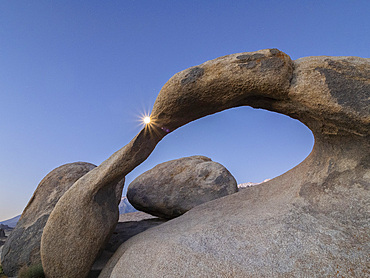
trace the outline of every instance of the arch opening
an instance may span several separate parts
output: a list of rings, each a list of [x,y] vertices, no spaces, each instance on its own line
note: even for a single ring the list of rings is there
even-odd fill
[[[167,136],[165,136],[145,162],[138,166],[126,176],[126,184],[123,194],[125,195],[128,186],[136,177],[160,163],[183,157],[195,155],[204,155],[225,166],[233,175],[239,184],[249,182],[258,183],[268,179],[272,179],[290,170],[302,162],[312,151],[314,140],[311,130],[302,123],[286,115],[266,110],[243,106],[229,109],[201,118],[183,126]]]

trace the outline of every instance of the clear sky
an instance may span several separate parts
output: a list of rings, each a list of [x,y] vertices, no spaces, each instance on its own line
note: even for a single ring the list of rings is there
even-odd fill
[[[216,1],[129,1],[4,1],[0,3],[0,221],[21,213],[42,178],[53,169],[66,163],[84,161],[98,165],[133,138],[140,129],[139,114],[150,110],[160,89],[170,77],[177,72],[223,55],[269,48],[278,48],[294,58],[321,55],[370,57],[370,1]],[[143,172],[162,162],[190,155],[204,155],[226,166],[239,183],[260,181],[278,176],[302,161],[312,149],[313,139],[311,132],[300,122],[279,114],[243,107],[230,110],[198,120],[179,129],[162,140],[147,161],[127,176],[126,185]]]

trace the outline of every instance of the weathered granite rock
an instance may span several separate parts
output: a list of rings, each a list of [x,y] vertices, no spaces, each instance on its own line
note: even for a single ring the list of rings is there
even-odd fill
[[[5,235],[5,231],[2,229],[0,229],[0,238],[5,238],[6,236]]]
[[[52,212],[46,225],[41,240],[41,259],[46,277],[86,277],[95,260],[103,250],[114,230],[117,223],[119,213],[118,208],[121,198],[124,181],[123,177],[110,180],[100,188],[95,188],[89,184],[95,184],[90,178],[85,175],[74,184],[61,198]],[[85,186],[75,186],[81,182]],[[96,168],[88,173],[93,173]],[[59,235],[63,230],[63,236]],[[63,207],[62,211],[57,208]],[[68,241],[68,247],[65,245]]]
[[[55,205],[62,195],[81,177],[97,166],[83,162],[76,162],[63,165],[53,170],[41,181],[23,212],[20,219],[4,245],[1,260],[4,272],[9,276],[15,276],[22,266],[40,263],[40,245],[41,237],[44,227],[49,216]]]
[[[192,156],[169,161],[158,165],[139,176],[128,186],[127,197],[132,205],[139,210],[157,216],[168,219],[174,218],[183,214],[192,208],[203,203],[232,194],[238,191],[236,180],[225,167],[204,156]]]
[[[285,54],[276,49],[269,49],[256,52],[228,55],[178,73],[165,84],[158,96],[151,115],[152,121],[127,145],[75,183],[58,202],[47,223],[42,238],[41,251],[44,269],[48,277],[85,277],[88,272],[79,270],[89,268],[93,261],[85,259],[84,253],[90,253],[93,258],[110,234],[107,230],[96,230],[96,226],[108,218],[107,225],[114,227],[114,217],[100,217],[109,206],[108,199],[115,201],[114,184],[146,159],[159,141],[167,134],[181,126],[201,117],[230,108],[246,105],[282,113],[299,120],[308,126],[315,135],[315,146],[309,157],[298,166],[281,176],[263,184],[196,207],[180,217],[135,236],[122,245],[110,261],[111,272],[105,277],[304,277],[341,275],[362,277],[368,275],[369,225],[368,217],[369,183],[370,114],[369,110],[370,60],[354,57],[311,57],[300,59],[294,62]],[[59,239],[58,234],[62,227],[67,237]],[[98,207],[97,200],[108,200]],[[88,230],[87,236],[82,232]]]
[[[121,198],[124,176],[146,159],[166,133],[159,129],[154,132],[145,127],[130,143],[118,151],[96,168],[77,181],[61,198],[50,215],[43,232],[40,249],[43,268],[47,277],[57,278],[72,277],[86,277],[95,261],[113,233],[119,216],[118,205]],[[60,237],[61,229],[64,236]]]
[[[284,54],[276,50],[264,50],[256,53],[231,55],[211,61],[177,74],[167,82],[158,97],[153,110],[157,125],[172,130],[195,118],[234,106],[247,105],[279,112],[300,120],[310,128],[315,136],[315,146],[308,158],[298,166],[281,176],[262,184],[196,207],[185,214],[162,225],[135,236],[121,246],[111,260],[115,265],[108,263],[107,268],[114,270],[100,277],[310,277],[344,276],[349,277],[364,277],[369,275],[368,254],[370,247],[369,226],[370,140],[370,60],[354,57],[307,57],[293,62]]]

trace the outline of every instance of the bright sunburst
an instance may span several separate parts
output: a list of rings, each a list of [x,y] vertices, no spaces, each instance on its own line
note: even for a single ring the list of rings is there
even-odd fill
[[[143,121],[145,124],[149,124],[151,121],[150,117],[149,116],[145,116],[143,119]]]

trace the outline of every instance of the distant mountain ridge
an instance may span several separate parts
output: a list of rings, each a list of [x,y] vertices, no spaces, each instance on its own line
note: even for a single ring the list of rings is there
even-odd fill
[[[17,215],[19,216],[16,216],[10,219],[0,222],[0,224],[6,225],[12,228],[14,228],[19,220],[21,216],[22,215]]]
[[[137,211],[129,202],[126,196],[123,196],[119,205],[119,214],[129,213],[131,212],[135,212]]]
[[[266,179],[262,182],[258,183],[249,182],[243,183],[237,185],[239,189],[243,189],[249,187],[261,184],[266,182],[272,179]]]

